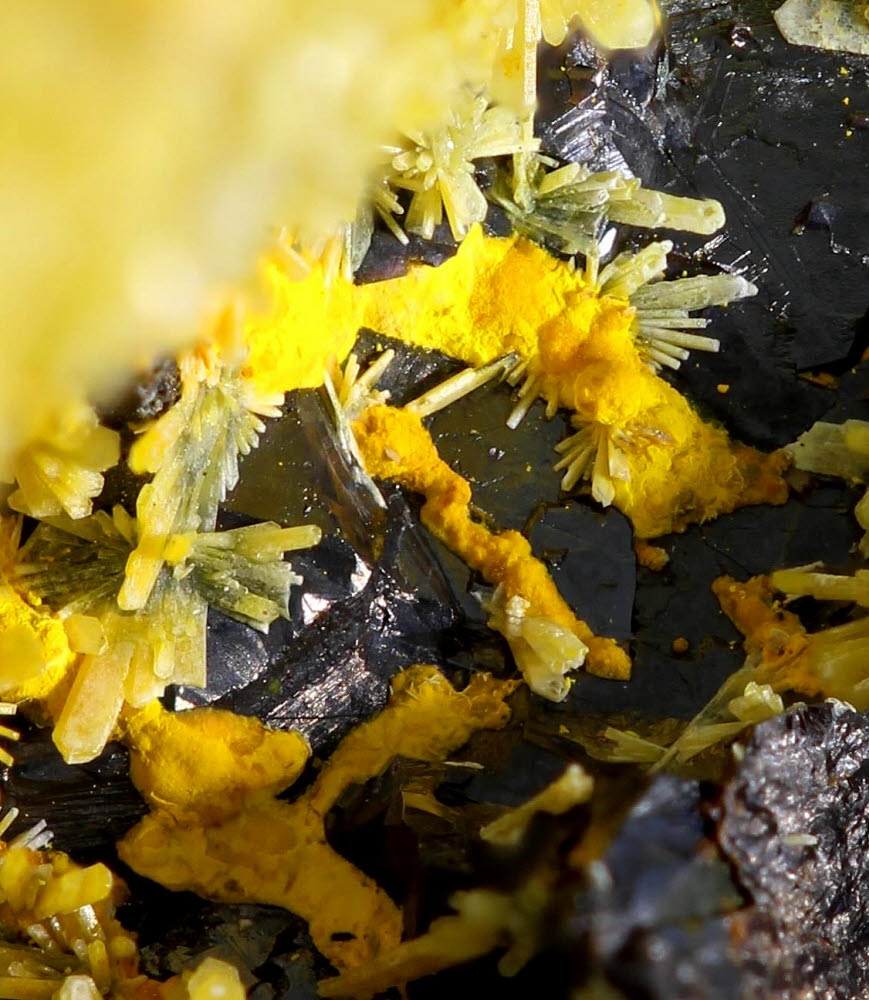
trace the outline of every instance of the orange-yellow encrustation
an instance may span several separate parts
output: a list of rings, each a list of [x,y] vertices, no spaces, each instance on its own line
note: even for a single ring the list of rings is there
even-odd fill
[[[248,322],[247,333],[250,356],[247,370],[253,382],[268,393],[318,385],[332,358],[341,361],[351,349],[359,327],[366,327],[424,349],[439,350],[477,367],[513,351],[527,364],[527,377],[550,406],[571,410],[578,426],[591,426],[614,438],[631,474],[612,478],[613,503],[631,519],[638,537],[655,537],[752,503],[782,503],[787,491],[781,475],[788,461],[782,453],[767,455],[730,440],[724,430],[703,421],[680,394],[648,367],[636,343],[636,314],[627,299],[605,294],[588,277],[526,239],[488,237],[475,226],[452,259],[437,267],[411,266],[406,276],[356,287],[339,277],[329,284],[318,266],[300,280],[290,280],[275,262],[266,271],[273,293],[273,311]]]
[[[763,683],[768,683],[777,691],[793,690],[814,698],[823,692],[818,679],[808,668],[807,656],[811,640],[796,615],[779,606],[775,590],[766,576],[757,576],[743,583],[724,575],[714,581],[712,588],[724,612],[745,637],[745,649],[751,665],[755,667]]]
[[[604,294],[584,275],[525,239],[486,237],[478,226],[466,238],[455,257],[436,268],[413,266],[407,276],[359,288],[362,325],[420,347],[439,350],[473,365],[482,365],[512,351],[527,363],[527,379],[537,381],[536,392],[552,406],[573,410],[578,425],[591,425],[616,437],[629,469],[629,477],[613,478],[614,504],[631,519],[638,537],[656,537],[750,503],[783,503],[788,492],[781,476],[788,462],[782,453],[767,455],[730,440],[725,431],[703,421],[686,400],[646,365],[636,345],[635,313],[626,299]]]
[[[306,919],[317,948],[339,969],[352,968],[397,945],[402,935],[402,912],[379,886],[338,854],[327,842],[324,821],[344,789],[380,774],[396,756],[436,762],[465,743],[476,730],[501,728],[510,716],[505,700],[517,684],[477,674],[461,693],[435,667],[414,667],[396,676],[388,706],[348,735],[325,765],[313,785],[292,803],[274,798],[277,789],[292,784],[303,761],[289,741],[295,734],[264,732],[251,740],[257,722],[218,712],[203,723],[198,709],[187,719],[167,714],[127,729],[134,763],[131,775],[154,808],[120,843],[119,854],[132,868],[170,888],[193,890],[208,898],[231,902],[257,902],[283,906]],[[280,780],[280,767],[267,761],[266,748],[286,741],[287,766]],[[220,748],[221,742],[236,749],[235,756]],[[223,785],[235,790],[221,799]],[[186,783],[174,779],[186,774]]]
[[[367,470],[375,478],[395,481],[426,498],[421,513],[423,525],[491,583],[504,587],[507,598],[518,596],[528,602],[530,614],[551,620],[576,635],[589,649],[586,669],[602,676],[626,680],[630,673],[630,659],[614,640],[595,636],[587,624],[575,616],[559,593],[545,565],[532,555],[529,541],[514,530],[495,533],[471,518],[471,489],[469,483],[442,460],[419,416],[411,411],[382,406],[367,408],[354,424],[354,433]]]
[[[479,366],[513,350],[525,358],[537,353],[539,329],[547,322],[567,309],[569,300],[578,290],[584,300],[584,282],[563,263],[527,240],[486,237],[479,226],[473,227],[454,257],[437,267],[412,265],[405,276],[358,287],[362,308],[361,324],[376,331],[396,337],[413,346],[441,350],[469,364]]]
[[[663,548],[653,545],[642,539],[635,539],[634,549],[638,565],[654,572],[660,572],[666,567],[670,560],[669,553]]]
[[[846,701],[862,711],[869,709],[869,678],[866,665],[869,652],[869,631],[866,617],[856,619],[809,634],[796,614],[781,607],[779,592],[773,582],[777,574],[772,577],[759,576],[742,583],[725,576],[714,582],[713,589],[724,611],[745,637],[746,667],[753,669],[762,683],[768,683],[777,691],[791,690],[810,698],[825,697]]]

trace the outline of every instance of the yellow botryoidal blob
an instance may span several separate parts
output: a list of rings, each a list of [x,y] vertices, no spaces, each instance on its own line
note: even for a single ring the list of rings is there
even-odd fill
[[[119,854],[133,869],[169,888],[193,890],[208,898],[230,902],[256,902],[283,906],[307,920],[316,947],[339,969],[357,968],[401,941],[403,923],[401,911],[378,885],[338,854],[327,842],[324,822],[329,811],[347,788],[381,774],[395,757],[437,762],[466,742],[476,730],[501,728],[510,716],[505,700],[517,684],[477,674],[461,693],[434,667],[416,666],[395,676],[390,701],[380,713],[350,732],[323,767],[313,785],[292,803],[271,797],[271,791],[282,785],[272,764],[265,780],[256,763],[266,744],[250,740],[250,723],[228,713],[215,713],[205,726],[168,713],[163,719],[165,740],[144,754],[139,742],[143,731],[127,730],[136,766],[132,778],[149,796],[155,809],[120,841]],[[237,790],[222,804],[207,800],[225,782]],[[298,759],[291,753],[283,784],[290,785],[298,774]],[[173,776],[185,774],[194,791],[176,786]],[[234,755],[214,747],[221,742],[236,750]],[[153,790],[162,789],[165,800],[157,805]],[[275,740],[279,734],[269,734],[264,741]]]
[[[121,726],[131,750],[130,777],[152,808],[166,808],[181,821],[196,820],[209,826],[233,815],[255,798],[268,799],[295,781],[307,762],[310,752],[306,739],[300,733],[269,730],[256,719],[210,708],[171,714],[156,700],[139,711],[128,710]],[[191,773],[191,760],[200,761],[195,771]]]

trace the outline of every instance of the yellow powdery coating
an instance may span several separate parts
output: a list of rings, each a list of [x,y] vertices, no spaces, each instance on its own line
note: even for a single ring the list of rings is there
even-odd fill
[[[248,277],[272,227],[290,225],[319,240],[355,215],[357,201],[394,130],[421,130],[442,119],[461,85],[479,87],[511,70],[500,65],[504,46],[518,42],[521,103],[534,85],[528,57],[541,33],[534,0],[415,0],[408,2],[337,0],[325,6],[294,0],[258,0],[217,6],[198,0],[133,1],[119,5],[113,0],[8,0],[3,6],[4,55],[0,85],[5,127],[0,128],[0,325],[5,377],[0,373],[0,471],[33,433],[51,407],[94,391],[110,391],[137,369],[145,371],[157,353],[187,341],[209,296]],[[632,44],[648,28],[650,0],[620,0],[618,17],[607,17],[605,43]],[[603,0],[543,0],[543,33],[559,40],[574,13],[585,14],[592,30]],[[518,91],[508,84],[500,98]]]
[[[631,519],[638,537],[655,537],[751,503],[783,503],[787,494],[781,475],[788,462],[781,452],[769,456],[730,441],[724,431],[704,423],[677,391],[647,367],[635,345],[635,313],[626,300],[603,295],[581,274],[525,239],[487,237],[476,227],[461,246],[455,257],[437,268],[415,266],[405,277],[360,288],[364,325],[419,347],[440,350],[474,365],[485,364],[513,350],[528,362],[528,377],[538,379],[541,397],[576,412],[577,419],[618,435],[617,446],[627,456],[630,479],[614,479],[616,505]]]
[[[631,474],[628,480],[614,479],[614,504],[630,518],[637,537],[650,538],[685,529],[690,523],[701,523],[740,507],[756,504],[783,504],[787,499],[788,491],[783,476],[790,462],[782,450],[768,455],[729,439],[725,431],[702,421],[684,397],[657,377],[660,403],[638,416],[628,428],[634,434],[619,445],[627,457]]]
[[[512,350],[527,358],[537,355],[539,328],[566,309],[569,297],[591,293],[579,276],[570,272],[568,267],[529,241],[516,237],[508,239],[485,237],[481,226],[474,226],[453,258],[434,268],[423,265],[411,266],[406,276],[358,287],[358,295],[362,305],[360,324],[425,349],[439,349],[472,365],[482,365]]]
[[[229,902],[257,902],[283,906],[308,920],[315,945],[339,970],[356,967],[398,944],[402,933],[402,912],[375,883],[338,854],[327,844],[324,826],[326,815],[346,788],[380,774],[395,756],[428,761],[440,760],[464,743],[477,729],[502,727],[510,713],[503,700],[515,689],[515,682],[497,681],[487,675],[476,675],[465,690],[459,693],[435,667],[413,667],[394,678],[392,698],[382,712],[350,733],[325,765],[314,784],[292,804],[269,797],[260,783],[256,795],[235,799],[236,813],[210,825],[205,816],[185,820],[182,814],[197,799],[188,797],[155,809],[118,844],[121,857],[137,871],[172,889],[191,889],[208,898]],[[221,779],[219,769],[207,769],[213,740],[172,741],[179,757],[169,766],[177,773],[187,770],[193,781],[217,786]],[[168,786],[157,773],[163,766],[157,757],[143,757],[133,777],[143,787]],[[235,781],[239,772],[249,780],[258,781],[243,763],[227,761],[226,780]],[[289,785],[297,773],[292,765],[284,777]],[[134,757],[139,751],[132,741]]]
[[[304,277],[293,277],[274,259],[264,264],[264,278],[270,293],[271,308],[268,312],[251,318],[246,327],[246,338],[249,349],[247,370],[253,383],[264,393],[281,393],[300,388],[316,387],[323,383],[323,374],[332,358],[342,362],[352,348],[360,323],[360,305],[357,298],[357,289],[340,274],[327,281],[322,266],[314,266]]]

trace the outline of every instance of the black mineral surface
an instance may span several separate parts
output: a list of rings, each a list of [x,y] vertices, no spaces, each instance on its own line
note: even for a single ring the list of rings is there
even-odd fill
[[[589,866],[587,884],[564,896],[568,906],[555,917],[555,939],[561,941],[552,956],[572,956],[574,981],[595,995],[588,982],[607,982],[614,996],[690,1000],[741,1000],[742,973],[729,951],[726,914],[744,904],[727,867],[710,840],[711,828],[702,809],[704,791],[698,783],[662,775],[636,801],[601,859]]]
[[[140,424],[157,417],[174,404],[180,398],[181,390],[180,372],[174,358],[164,358],[155,364],[145,376],[137,379],[108,404],[101,414],[103,421],[110,426],[122,428],[129,424]]]
[[[775,997],[786,1000],[809,997],[849,1000],[869,994],[869,717],[837,702],[789,712],[758,727],[749,741],[741,764],[725,791],[719,836],[722,848],[734,865],[735,875],[755,905],[734,922],[742,948],[739,957],[745,973],[743,996],[748,1000]]]

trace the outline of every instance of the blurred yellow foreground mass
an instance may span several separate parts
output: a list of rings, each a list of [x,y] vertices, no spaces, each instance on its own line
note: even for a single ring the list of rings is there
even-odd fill
[[[105,391],[157,352],[193,335],[209,296],[246,279],[273,226],[288,224],[311,236],[328,234],[339,220],[351,218],[380,145],[398,128],[415,130],[438,120],[462,83],[484,86],[524,76],[519,86],[493,86],[492,93],[528,97],[529,56],[538,37],[559,42],[576,14],[604,45],[637,45],[649,40],[656,24],[652,0],[336,0],[322,4],[290,0],[162,0],[5,0],[0,15],[4,52],[0,70],[0,338],[0,479],[9,479],[13,452],[38,433],[48,407],[74,394]]]

